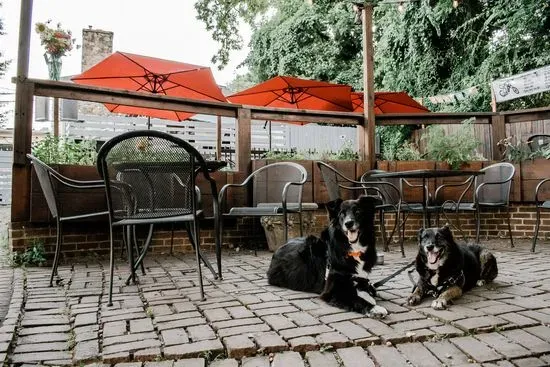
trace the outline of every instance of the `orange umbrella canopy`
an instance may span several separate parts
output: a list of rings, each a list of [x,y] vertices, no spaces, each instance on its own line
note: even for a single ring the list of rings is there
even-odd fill
[[[283,108],[331,111],[341,111],[350,112],[352,108],[350,97],[351,87],[346,85],[334,84],[326,82],[296,78],[287,76],[278,76],[264,82],[235,94],[228,97],[230,102],[248,105]]]
[[[405,92],[375,92],[374,100],[375,108],[375,114],[396,113],[422,113],[429,112],[431,111],[417,102]],[[353,111],[356,112],[364,112],[363,92],[351,92],[352,97]]]
[[[215,81],[210,68],[191,64],[122,52],[116,52],[103,60],[81,74],[72,78],[75,83],[113,89],[134,91],[209,101],[227,102]],[[108,110],[115,113],[144,116],[180,121],[185,120],[196,113],[183,112],[104,103]]]

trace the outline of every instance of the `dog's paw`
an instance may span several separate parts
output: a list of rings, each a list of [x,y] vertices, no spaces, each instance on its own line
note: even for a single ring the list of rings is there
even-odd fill
[[[384,318],[388,315],[388,311],[383,307],[376,305],[374,306],[373,306],[367,314],[368,317],[380,319]]]
[[[486,283],[487,282],[483,279],[481,279],[477,281],[476,285],[479,287],[484,286]]]
[[[432,302],[431,307],[436,310],[442,310],[446,309],[447,305],[447,301],[444,299],[437,299]]]
[[[420,303],[421,301],[421,297],[418,295],[414,293],[408,297],[407,302],[410,305],[416,305]]]

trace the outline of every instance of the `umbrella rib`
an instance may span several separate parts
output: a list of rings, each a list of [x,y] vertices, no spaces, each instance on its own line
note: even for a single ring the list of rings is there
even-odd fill
[[[197,93],[204,96],[215,99],[216,100],[221,102],[225,102],[224,100],[220,99],[217,98],[199,91],[193,88],[188,87],[174,81],[170,80],[170,82],[176,85],[186,89]]]

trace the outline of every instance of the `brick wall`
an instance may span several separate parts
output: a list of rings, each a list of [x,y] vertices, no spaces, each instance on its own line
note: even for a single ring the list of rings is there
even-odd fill
[[[64,256],[80,256],[84,253],[96,253],[107,254],[109,249],[108,224],[104,223],[84,224],[77,224],[65,223],[63,251]],[[266,248],[266,241],[264,231],[257,218],[240,218],[232,222],[228,221],[224,228],[224,247],[241,247],[255,249],[261,249]],[[50,254],[54,251],[56,231],[55,226],[35,225],[18,227],[13,223],[9,231],[10,242],[14,250],[21,251],[35,240],[45,245],[46,252]],[[158,226],[155,231],[151,251],[155,253],[179,253],[192,251],[185,228],[176,228],[172,239],[171,226]],[[514,205],[511,209],[512,221],[512,229],[514,238],[533,238],[535,222],[535,207]],[[508,233],[505,212],[494,211],[482,213],[481,239],[503,238],[506,242]],[[201,236],[201,248],[212,251],[215,247],[213,222],[206,222],[202,225]],[[409,239],[416,238],[417,231],[421,227],[422,219],[420,215],[410,215],[407,221],[405,235]],[[462,228],[471,239],[475,238],[475,221],[472,213],[461,215]],[[315,224],[310,233],[319,234],[327,224],[328,220],[324,209],[319,209],[315,214]],[[550,239],[550,211],[542,213],[542,220],[540,229],[539,240]],[[388,233],[391,229],[395,219],[393,215],[387,215],[386,226]],[[118,252],[122,243],[119,231],[115,238],[116,247]],[[440,225],[446,221],[442,217]],[[145,234],[141,233],[140,238],[144,238]]]

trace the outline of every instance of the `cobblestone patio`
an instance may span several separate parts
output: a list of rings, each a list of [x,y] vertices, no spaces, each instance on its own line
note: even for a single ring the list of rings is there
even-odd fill
[[[146,260],[147,276],[140,276],[139,285],[123,286],[127,268],[122,262],[116,270],[114,307],[106,307],[108,262],[90,259],[86,264],[64,265],[59,269],[63,284],[52,288],[47,287],[49,268],[0,269],[0,316],[4,317],[0,329],[0,359],[11,365],[63,365],[174,366],[244,366],[248,367],[339,366],[546,366],[550,365],[550,268],[548,244],[539,244],[540,253],[529,253],[526,240],[513,250],[505,248],[507,240],[495,244],[500,273],[495,283],[469,292],[447,311],[432,311],[429,300],[414,308],[403,304],[412,287],[406,272],[385,285],[379,292],[381,304],[391,313],[385,320],[376,320],[328,306],[313,295],[269,286],[264,277],[271,257],[271,253],[224,252],[224,281],[209,279],[205,283],[207,301],[199,302],[192,256],[150,257]],[[372,279],[378,280],[414,258],[415,246],[406,247],[408,257],[404,260],[397,252],[385,254],[385,264],[374,268]]]

